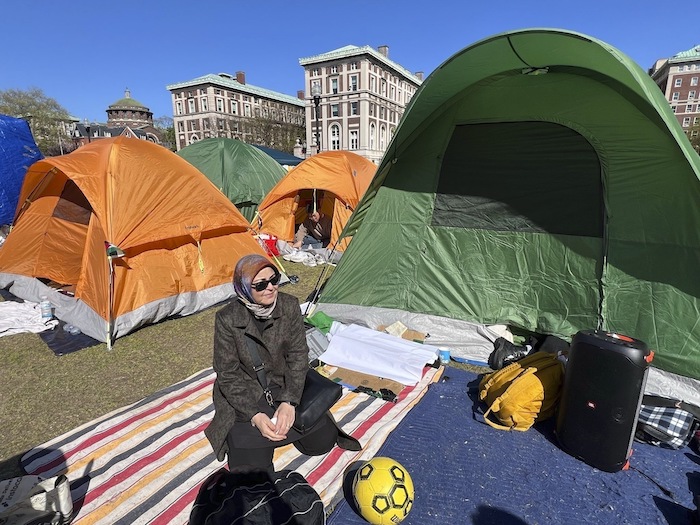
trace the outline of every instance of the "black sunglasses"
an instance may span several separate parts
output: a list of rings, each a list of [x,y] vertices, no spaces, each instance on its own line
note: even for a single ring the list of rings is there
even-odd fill
[[[280,273],[275,273],[269,280],[265,280],[259,281],[255,283],[251,283],[252,288],[257,291],[261,292],[267,288],[270,283],[274,286],[279,284],[281,277]]]

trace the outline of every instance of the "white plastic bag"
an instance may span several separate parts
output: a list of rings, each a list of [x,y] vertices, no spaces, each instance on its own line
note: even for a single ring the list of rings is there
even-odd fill
[[[33,523],[52,524],[67,524],[72,517],[73,507],[69,482],[66,476],[62,475],[46,479],[40,476],[29,475],[0,481],[0,525],[23,525]]]

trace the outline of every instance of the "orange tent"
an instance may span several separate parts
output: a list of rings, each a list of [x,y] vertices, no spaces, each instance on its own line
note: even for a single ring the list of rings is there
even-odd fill
[[[0,288],[6,288],[22,299],[37,302],[45,295],[54,304],[57,318],[77,326],[90,337],[109,343],[147,323],[156,322],[172,315],[188,315],[233,296],[232,275],[235,262],[246,253],[265,253],[250,233],[247,221],[230,201],[203,174],[182,158],[159,145],[133,138],[118,137],[93,142],[69,154],[45,159],[31,165],[25,177],[13,228],[0,251]]]
[[[306,205],[315,199],[321,211],[332,218],[333,224],[330,246],[342,251],[346,249],[349,237],[338,243],[338,238],[347,221],[367,189],[376,171],[376,165],[363,157],[348,151],[325,151],[305,160],[288,172],[269,192],[258,207],[258,216],[251,224],[262,232],[273,235],[288,242],[292,241],[298,224],[306,218]]]

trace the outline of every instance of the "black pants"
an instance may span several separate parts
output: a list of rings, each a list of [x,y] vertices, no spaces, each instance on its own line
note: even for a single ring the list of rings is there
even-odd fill
[[[325,415],[310,431],[302,435],[293,430],[289,431],[287,439],[277,442],[270,441],[265,438],[248,422],[234,423],[227,436],[228,452],[228,466],[230,471],[242,471],[254,469],[263,469],[274,472],[273,461],[273,456],[275,448],[292,443],[303,454],[311,456],[323,455],[329,452],[337,442],[338,436],[338,429],[330,415]],[[258,446],[251,448],[240,446],[245,443]],[[248,438],[244,437],[250,434],[251,430],[258,435]],[[260,446],[261,440],[266,441]]]

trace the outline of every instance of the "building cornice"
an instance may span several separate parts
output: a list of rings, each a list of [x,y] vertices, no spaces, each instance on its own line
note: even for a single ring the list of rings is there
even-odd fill
[[[680,52],[673,56],[668,59],[669,63],[685,62],[696,59],[700,60],[700,45],[696,45],[691,49],[684,51]]]
[[[299,64],[303,66],[311,65],[316,63],[332,61],[356,56],[369,55],[385,65],[397,71],[418,85],[422,84],[422,80],[399,64],[389,59],[368,45],[360,47],[352,45],[350,45],[325,53],[299,59]]]
[[[208,74],[191,80],[168,85],[166,87],[169,91],[196,86],[204,84],[210,84],[239,91],[245,93],[278,101],[297,106],[301,108],[305,107],[305,102],[295,97],[255,86],[247,84],[242,84],[231,78],[217,74]]]

